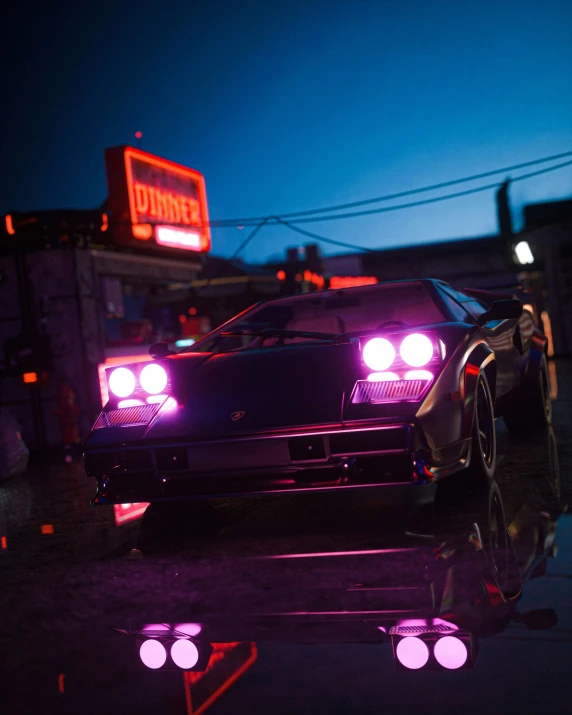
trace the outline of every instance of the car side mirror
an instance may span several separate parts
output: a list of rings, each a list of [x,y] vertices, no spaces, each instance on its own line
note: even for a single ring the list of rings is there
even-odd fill
[[[157,359],[164,358],[170,355],[174,354],[174,352],[170,350],[167,342],[157,342],[159,343],[152,344],[149,349],[149,353],[152,358]]]
[[[516,299],[509,299],[505,300],[497,300],[492,303],[488,311],[479,316],[478,320],[478,324],[482,326],[483,325],[490,321],[499,320],[519,318],[521,316],[523,309],[522,303]]]

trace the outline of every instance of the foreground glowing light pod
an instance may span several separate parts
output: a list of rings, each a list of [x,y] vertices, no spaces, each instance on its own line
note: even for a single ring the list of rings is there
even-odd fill
[[[414,670],[424,667],[428,662],[430,653],[426,643],[419,638],[415,637],[406,637],[399,641],[396,647],[396,655],[400,663],[406,668]]]
[[[167,651],[160,641],[154,639],[150,639],[143,642],[139,650],[139,654],[142,662],[147,667],[155,670],[161,668],[165,663],[167,659]]]
[[[468,651],[466,645],[458,638],[454,636],[445,636],[436,641],[433,651],[435,658],[440,665],[445,668],[451,670],[460,668],[466,663],[468,656]]]
[[[193,668],[197,663],[199,659],[199,652],[195,644],[191,641],[187,639],[178,639],[173,644],[170,651],[170,654],[173,661],[178,667],[185,670]]]

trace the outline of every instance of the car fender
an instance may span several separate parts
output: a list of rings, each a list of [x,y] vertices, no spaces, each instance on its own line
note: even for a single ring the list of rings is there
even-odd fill
[[[531,335],[528,359],[526,363],[525,371],[522,380],[523,383],[531,383],[536,381],[540,372],[543,355],[547,352],[548,344],[548,339],[540,330],[536,328]]]
[[[482,341],[471,350],[467,356],[460,382],[461,399],[463,406],[463,413],[462,440],[471,438],[475,405],[475,397],[478,378],[481,372],[485,372],[494,404],[496,389],[496,362],[493,350]]]

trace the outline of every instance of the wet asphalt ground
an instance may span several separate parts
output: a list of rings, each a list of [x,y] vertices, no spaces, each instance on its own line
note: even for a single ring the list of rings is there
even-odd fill
[[[200,699],[191,704],[180,671],[152,672],[140,666],[134,639],[114,629],[135,629],[146,623],[196,622],[212,628],[218,640],[256,642],[257,660],[207,708],[210,713],[373,713],[389,709],[395,713],[558,713],[571,709],[572,637],[572,518],[555,505],[572,502],[572,361],[556,362],[558,396],[554,403],[553,430],[527,440],[511,440],[498,420],[499,455],[497,479],[504,502],[507,525],[517,534],[523,521],[554,523],[558,547],[524,586],[518,611],[552,607],[558,614],[558,624],[549,630],[530,631],[515,622],[482,642],[474,670],[396,673],[390,643],[376,642],[373,611],[384,606],[379,584],[390,584],[397,573],[409,583],[408,603],[424,593],[415,559],[392,555],[391,565],[380,567],[378,550],[422,546],[434,527],[432,504],[413,512],[385,505],[380,492],[267,498],[215,502],[215,511],[224,527],[214,533],[200,524],[184,533],[167,523],[175,537],[162,553],[143,555],[136,550],[139,520],[125,521],[127,510],[90,506],[95,484],[84,477],[81,461],[32,464],[26,474],[0,484],[0,709],[0,713],[187,713],[200,711]],[[296,616],[276,621],[268,613],[322,613],[319,617]],[[314,554],[311,558],[267,559],[275,555]],[[541,531],[535,527],[526,538],[538,542]],[[344,617],[323,616],[344,610]],[[556,443],[559,469],[553,457]]]

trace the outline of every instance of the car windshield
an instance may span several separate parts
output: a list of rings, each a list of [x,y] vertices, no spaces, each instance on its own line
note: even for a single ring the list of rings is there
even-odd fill
[[[445,319],[422,282],[404,282],[290,296],[259,305],[226,324],[184,352],[226,352],[244,349],[321,340],[330,340],[340,334],[355,336],[382,328],[417,326],[443,322]]]

